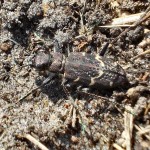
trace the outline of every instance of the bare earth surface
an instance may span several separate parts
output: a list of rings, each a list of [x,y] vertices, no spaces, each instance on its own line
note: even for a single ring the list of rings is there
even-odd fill
[[[59,0],[55,1],[51,0],[1,0],[0,4],[1,8],[1,18],[0,27],[1,31],[0,46],[0,150],[28,150],[41,149],[27,137],[31,136],[49,149],[67,149],[65,150],[76,149],[99,150],[116,149],[121,150],[123,149],[148,150],[150,146],[150,65],[149,60],[150,52],[150,17],[140,25],[131,30],[108,48],[104,57],[112,58],[114,62],[118,62],[124,69],[131,86],[129,87],[120,87],[116,90],[110,91],[94,91],[94,93],[88,94],[76,92],[71,92],[71,95],[75,101],[74,107],[69,97],[64,91],[61,84],[62,80],[61,76],[57,75],[50,83],[32,93],[27,97],[19,102],[18,101],[30,91],[39,86],[46,77],[38,73],[32,65],[33,58],[39,49],[47,49],[50,51],[55,51],[60,52],[67,56],[68,52],[77,52],[96,53],[100,52],[105,42],[110,42],[121,34],[127,27],[101,27],[111,25],[112,19],[120,17],[124,14],[129,15],[144,12],[150,4],[149,0],[140,0],[136,1],[132,0],[99,0],[95,1],[85,0]],[[140,56],[143,52],[147,53]]]

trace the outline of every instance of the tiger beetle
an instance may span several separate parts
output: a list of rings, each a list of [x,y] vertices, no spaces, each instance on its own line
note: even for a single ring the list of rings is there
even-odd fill
[[[94,88],[102,90],[104,89],[109,90],[125,86],[129,83],[127,79],[126,74],[122,67],[111,59],[106,58],[101,56],[101,54],[90,54],[83,52],[71,52],[68,57],[65,57],[62,53],[58,52],[49,52],[39,51],[35,57],[34,61],[34,65],[37,70],[42,71],[47,71],[47,70],[53,73],[58,73],[63,74],[63,84],[69,87],[71,83],[71,85],[79,85],[79,87],[92,88]]]

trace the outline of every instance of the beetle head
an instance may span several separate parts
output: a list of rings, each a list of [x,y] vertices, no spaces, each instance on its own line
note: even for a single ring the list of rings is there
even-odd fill
[[[38,52],[34,59],[34,67],[38,70],[45,70],[50,66],[52,62],[52,58],[50,54],[43,51],[39,51],[41,52]]]

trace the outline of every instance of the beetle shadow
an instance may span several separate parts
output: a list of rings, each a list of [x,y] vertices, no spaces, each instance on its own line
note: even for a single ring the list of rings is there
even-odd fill
[[[58,78],[54,78],[56,79],[53,79],[48,83],[40,88],[41,92],[42,93],[46,94],[48,96],[49,100],[51,100],[55,103],[62,99],[67,99],[67,97],[64,91],[62,86],[61,85],[61,80]],[[46,78],[39,79],[41,78],[39,78],[35,80],[35,82],[37,86],[41,86],[43,82],[45,79]]]
[[[44,86],[40,88],[41,92],[47,95],[49,99],[53,101],[55,103],[59,101],[60,100],[64,99],[68,100],[68,96],[66,92],[64,90],[62,84],[61,86],[62,82],[60,78],[56,76],[54,79],[52,79],[49,83]],[[103,89],[91,88],[89,92],[79,91],[77,90],[77,86],[71,86],[71,88],[67,89],[69,93],[72,97],[74,99],[84,100],[88,101],[92,99],[97,97],[98,99],[99,95],[101,97],[110,98],[113,94],[114,90]],[[36,85],[39,86],[42,84],[44,79],[36,79]],[[114,91],[125,91],[122,89],[117,89]]]

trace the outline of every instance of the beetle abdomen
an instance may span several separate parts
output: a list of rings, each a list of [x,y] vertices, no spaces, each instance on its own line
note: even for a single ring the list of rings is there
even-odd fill
[[[73,52],[75,53],[71,53],[66,60],[64,72],[65,74],[65,78],[67,78],[72,80],[75,82],[79,82],[83,84],[83,85],[96,87],[99,88],[104,88],[108,89],[110,88],[114,88],[118,86],[123,85],[128,82],[127,81],[127,80],[125,72],[122,68],[121,66],[116,63],[114,63],[111,59],[107,59],[99,56],[100,55],[94,55],[78,52]]]

